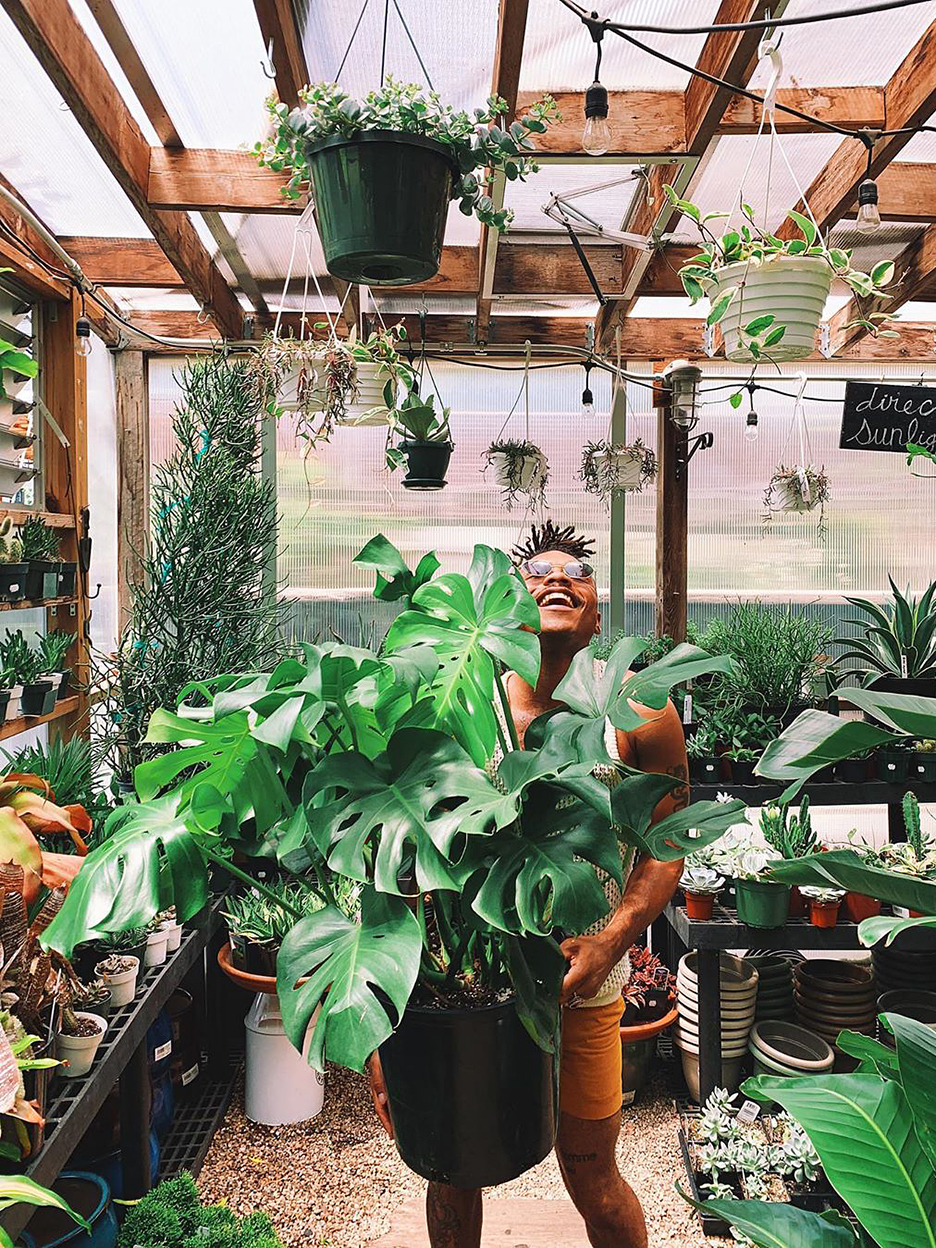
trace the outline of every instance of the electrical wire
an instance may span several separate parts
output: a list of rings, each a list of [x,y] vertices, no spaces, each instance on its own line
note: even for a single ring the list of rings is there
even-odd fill
[[[594,18],[572,0],[560,0],[564,5],[579,16],[587,24],[599,25],[616,33],[626,30],[648,33],[681,35],[766,30],[859,16],[908,7],[926,2],[926,0],[878,0],[871,4],[833,12],[803,14],[795,17],[755,20],[751,21],[687,27],[662,26],[647,24],[635,24]]]

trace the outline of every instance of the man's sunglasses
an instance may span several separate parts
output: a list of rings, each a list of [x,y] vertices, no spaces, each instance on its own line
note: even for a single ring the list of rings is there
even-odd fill
[[[562,571],[571,579],[587,579],[592,577],[594,573],[592,566],[587,563],[576,560],[571,560],[564,565],[556,565],[545,559],[529,559],[520,564],[520,571],[531,577],[543,578],[556,571]]]

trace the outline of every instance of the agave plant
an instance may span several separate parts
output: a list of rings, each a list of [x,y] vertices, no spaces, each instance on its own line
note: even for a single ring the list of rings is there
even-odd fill
[[[867,685],[881,677],[892,677],[918,679],[936,677],[936,580],[919,597],[911,593],[909,588],[902,594],[890,576],[893,603],[881,606],[862,598],[846,598],[848,604],[863,613],[863,618],[848,617],[845,622],[863,629],[862,638],[838,637],[834,642],[847,648],[835,664],[840,678],[857,675],[862,685]],[[852,667],[843,666],[847,661],[855,661]]]
[[[633,703],[662,708],[672,685],[731,664],[685,644],[639,673],[627,673],[646,643],[626,637],[615,647],[600,677],[587,648],[576,657],[555,694],[564,707],[529,726],[523,751],[510,746],[493,707],[503,698],[502,664],[534,684],[539,670],[538,607],[505,553],[478,545],[467,575],[449,573],[419,581],[383,537],[368,543],[366,558],[378,565],[378,591],[405,603],[380,649],[308,644],[269,673],[220,676],[199,686],[210,703],[209,717],[196,721],[162,708],[151,717],[148,740],[177,747],[140,764],[134,775],[140,801],[112,813],[107,840],[89,855],[45,941],[67,955],[77,943],[146,922],[171,903],[185,922],[208,901],[207,863],[215,862],[279,904],[293,918],[277,958],[278,991],[286,1032],[299,1049],[314,1015],[308,1061],[319,1070],[327,1058],[358,1070],[396,1026],[414,990],[442,1001],[461,1001],[466,987],[497,994],[512,983],[519,1016],[542,1048],[554,1046],[564,958],[552,934],[556,927],[582,932],[608,911],[595,868],[622,879],[622,850],[672,861],[712,841],[741,816],[743,802],[699,802],[650,826],[654,807],[678,782],[669,777],[621,768],[622,780],[612,792],[591,775],[597,763],[611,764],[604,741],[606,720],[627,731],[643,722]],[[276,859],[284,872],[314,878],[325,905],[308,914],[244,874],[231,860],[234,850]],[[350,918],[336,902],[347,881],[360,886],[360,913]]]

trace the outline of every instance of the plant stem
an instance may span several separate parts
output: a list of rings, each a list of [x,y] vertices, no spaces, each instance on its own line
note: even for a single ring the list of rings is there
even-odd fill
[[[274,892],[226,859],[206,851],[208,859],[220,866],[234,877],[256,890],[274,904],[285,911],[298,921],[306,916],[299,910],[278,896]]]
[[[512,750],[519,750],[520,746],[508,699],[501,675],[499,662],[495,661],[493,665],[495,684],[509,734]]]

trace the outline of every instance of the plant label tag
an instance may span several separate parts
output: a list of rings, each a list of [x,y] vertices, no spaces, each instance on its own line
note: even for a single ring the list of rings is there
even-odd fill
[[[683,711],[683,724],[689,724],[692,722],[692,705],[693,701],[691,693],[687,692],[685,696]]]
[[[198,1063],[197,1063],[182,1073],[181,1078],[182,1087],[187,1086],[195,1080],[198,1076],[200,1068]]]
[[[739,1109],[736,1116],[738,1123],[747,1124],[754,1122],[760,1114],[760,1108],[758,1104],[750,1099],[746,1099],[742,1104]]]
[[[908,679],[908,662],[906,653],[902,653],[900,657],[901,675],[902,679]]]
[[[172,1041],[170,1040],[156,1047],[154,1051],[154,1061],[159,1061],[169,1056],[172,1051]]]

